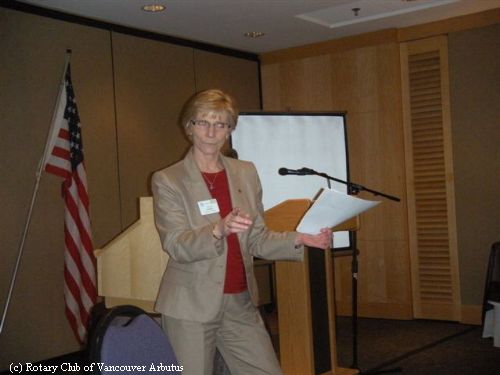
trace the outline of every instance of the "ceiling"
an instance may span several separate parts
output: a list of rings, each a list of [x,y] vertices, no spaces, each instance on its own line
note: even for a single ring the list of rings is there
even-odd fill
[[[22,2],[92,19],[172,36],[252,53],[261,53],[353,35],[390,28],[397,28],[430,22],[500,7],[500,0],[22,0]],[[157,13],[145,12],[140,7],[150,4],[159,4],[165,6],[165,10]],[[264,32],[264,36],[256,38],[244,37],[245,32]]]

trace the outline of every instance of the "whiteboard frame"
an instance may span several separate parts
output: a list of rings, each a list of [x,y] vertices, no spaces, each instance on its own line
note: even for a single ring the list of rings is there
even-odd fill
[[[346,112],[334,111],[303,111],[297,112],[275,111],[251,111],[249,112],[242,112],[239,114],[239,118],[247,116],[295,116],[312,117],[321,116],[326,117],[331,116],[336,118],[341,117],[342,121],[344,141],[345,163],[346,163],[345,168],[346,182],[350,182],[349,160],[348,143],[347,131]],[[353,244],[352,233],[346,232],[339,232],[338,235],[340,235],[344,238],[343,242],[348,242],[348,246],[336,247],[332,250],[336,252],[348,250],[351,250]],[[229,143],[232,150],[233,148],[233,135],[230,136]],[[346,192],[349,193],[349,188],[345,186]],[[300,178],[308,178],[308,176],[304,176]],[[290,168],[294,168],[296,166],[289,166]],[[234,151],[238,153],[238,149]],[[321,173],[325,171],[317,171]],[[337,178],[339,176],[331,176]],[[264,185],[262,189],[265,189]]]

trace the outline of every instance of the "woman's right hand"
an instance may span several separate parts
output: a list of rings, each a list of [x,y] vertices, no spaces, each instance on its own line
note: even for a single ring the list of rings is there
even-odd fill
[[[328,228],[322,228],[319,234],[314,235],[302,233],[298,233],[295,242],[296,245],[303,245],[316,248],[325,249],[329,249],[332,245],[333,236],[332,231]]]
[[[234,208],[227,216],[222,219],[214,226],[213,233],[214,236],[219,239],[227,236],[232,233],[240,233],[246,231],[253,223],[249,215],[242,211],[238,208]]]

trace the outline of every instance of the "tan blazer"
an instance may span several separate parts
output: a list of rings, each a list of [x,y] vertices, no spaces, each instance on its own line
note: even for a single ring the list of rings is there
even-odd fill
[[[152,178],[152,187],[154,202],[155,223],[160,236],[163,248],[170,256],[160,287],[155,307],[156,311],[174,318],[203,322],[213,319],[221,308],[226,268],[227,245],[225,239],[218,240],[212,236],[213,227],[221,218],[219,213],[202,215],[197,202],[208,200],[211,196],[190,150],[185,158],[172,166],[155,173]],[[279,233],[268,231],[263,220],[262,189],[254,164],[248,162],[222,157],[222,161],[228,177],[230,193],[233,207],[238,207],[252,216],[253,224],[249,230],[238,235],[245,267],[248,289],[254,304],[258,302],[258,292],[253,270],[253,256],[274,260],[303,260],[303,247],[296,249],[294,245],[296,233]]]

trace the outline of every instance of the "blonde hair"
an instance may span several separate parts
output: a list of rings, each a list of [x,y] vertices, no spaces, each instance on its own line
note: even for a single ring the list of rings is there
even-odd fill
[[[196,115],[200,113],[216,112],[220,113],[224,112],[229,115],[231,130],[234,130],[237,124],[238,116],[238,108],[235,99],[230,95],[218,89],[208,89],[195,94],[187,100],[182,109],[179,118],[179,122],[187,134],[190,125],[190,121],[193,120]]]

